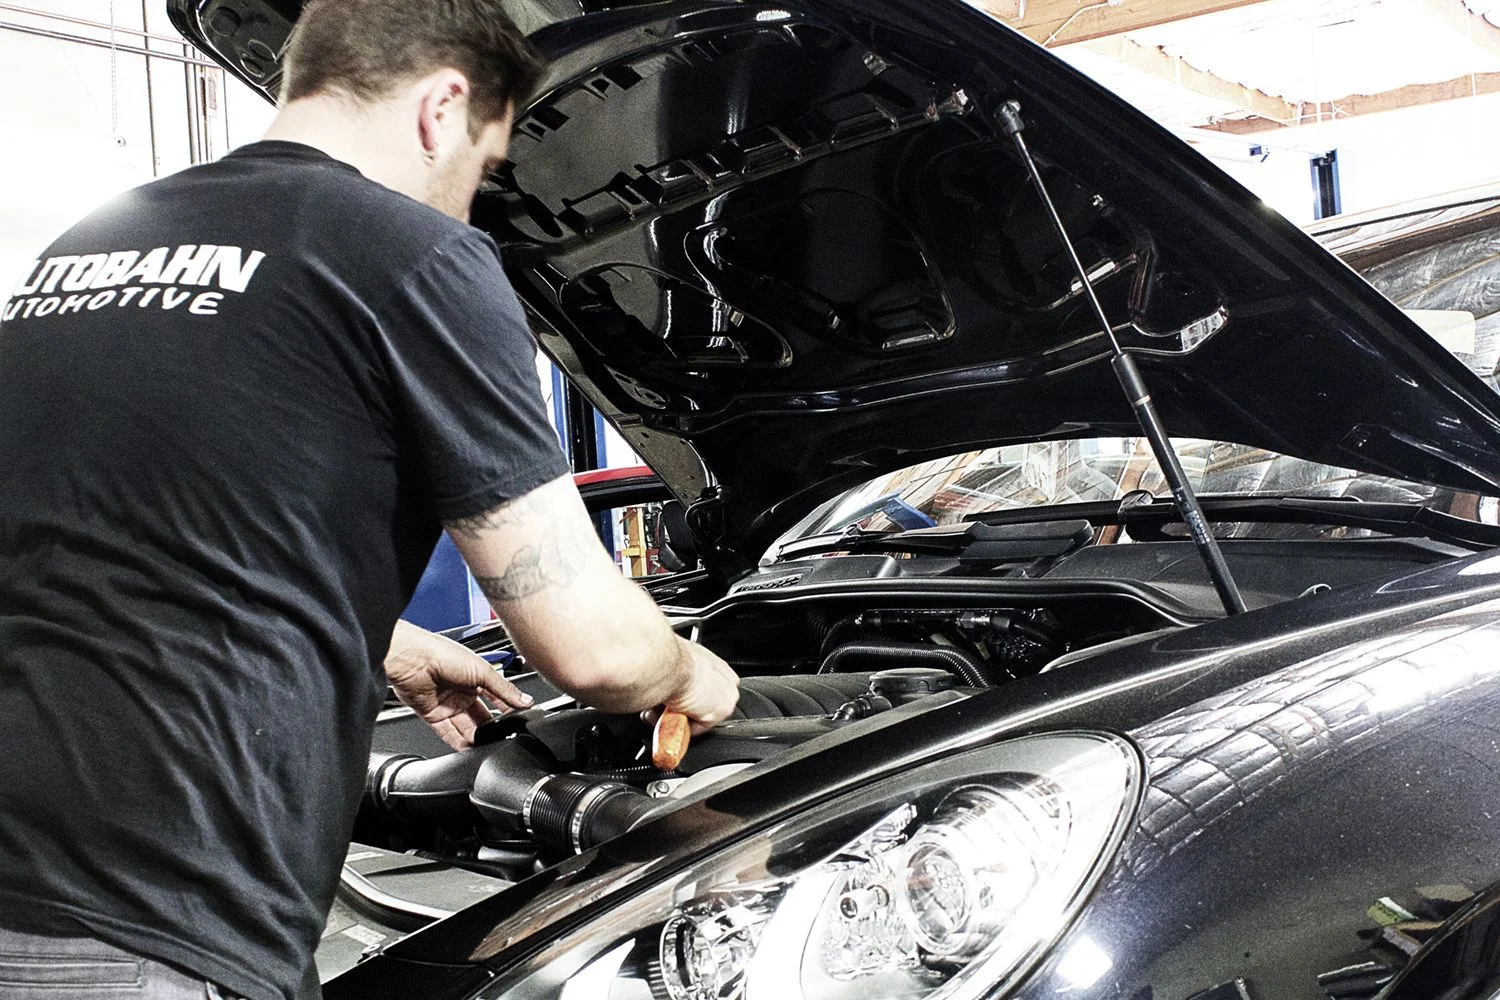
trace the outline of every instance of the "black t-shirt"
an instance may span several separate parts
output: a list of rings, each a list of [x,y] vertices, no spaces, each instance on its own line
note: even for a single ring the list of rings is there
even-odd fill
[[[337,883],[384,683],[379,663],[444,521],[480,513],[568,471],[540,400],[533,341],[491,241],[478,231],[364,178],[353,168],[299,143],[263,142],[122,195],[70,230],[43,254],[0,313],[0,878],[0,925],[37,933],[86,933],[186,968],[248,997],[294,996],[305,976]]]

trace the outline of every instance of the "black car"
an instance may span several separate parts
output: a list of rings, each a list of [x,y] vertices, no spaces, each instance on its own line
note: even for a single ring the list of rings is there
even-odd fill
[[[1451,351],[1354,271],[1149,120],[1033,44],[957,0],[516,2],[517,17],[554,61],[538,96],[518,116],[512,159],[480,192],[473,221],[495,236],[545,349],[661,477],[609,486],[608,507],[670,492],[659,516],[657,602],[746,677],[740,717],[697,740],[676,772],[652,767],[643,724],[576,705],[510,662],[539,705],[494,721],[473,751],[447,755],[399,708],[382,717],[361,817],[321,956],[330,997],[560,998],[1118,997],[1139,1000],[1364,996],[1490,998],[1500,989],[1495,905],[1500,889],[1500,526],[1500,400],[1494,389],[1493,203],[1323,234],[1457,350]],[[196,45],[270,97],[297,0],[172,0],[174,22]],[[510,658],[503,631],[479,626],[463,639],[500,662]]]

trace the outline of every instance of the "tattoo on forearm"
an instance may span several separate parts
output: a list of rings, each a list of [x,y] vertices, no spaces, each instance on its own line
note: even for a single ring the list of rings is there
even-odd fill
[[[476,576],[476,580],[492,605],[524,598],[551,587],[566,587],[575,580],[586,564],[587,546],[598,543],[585,524],[582,530],[569,519],[559,519],[548,525],[549,529],[540,540],[516,549],[504,571],[498,576]],[[467,520],[473,523],[485,518],[485,528],[472,529],[478,532],[500,524],[518,522],[528,515],[546,517],[546,512],[534,507],[523,512],[509,509],[524,499]],[[449,529],[460,533],[464,530],[449,523]]]
[[[473,516],[444,522],[444,527],[454,534],[471,540],[480,538],[484,531],[493,530],[520,523],[529,517],[541,513],[532,499],[527,495]]]

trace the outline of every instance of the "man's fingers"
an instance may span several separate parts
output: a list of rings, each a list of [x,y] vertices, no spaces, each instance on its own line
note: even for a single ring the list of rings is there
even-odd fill
[[[487,694],[511,709],[522,709],[531,707],[534,701],[530,696],[522,692],[512,683],[504,678],[486,663],[485,671],[480,680],[479,686],[483,693]]]
[[[494,717],[490,708],[481,697],[476,695],[467,709],[467,718],[471,720],[476,727],[493,721]]]
[[[465,716],[459,715],[431,723],[432,727],[447,746],[456,751],[468,750],[472,745],[472,737],[474,730],[473,722]],[[459,720],[468,721],[468,728],[466,733]]]

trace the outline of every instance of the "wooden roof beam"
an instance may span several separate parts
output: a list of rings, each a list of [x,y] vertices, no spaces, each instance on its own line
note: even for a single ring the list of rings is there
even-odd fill
[[[1298,105],[1253,87],[1236,83],[1191,65],[1180,57],[1171,55],[1161,48],[1146,46],[1126,37],[1118,36],[1084,43],[1085,48],[1118,61],[1124,65],[1175,84],[1191,92],[1236,106],[1262,119],[1281,124],[1294,123],[1298,115]]]
[[[1265,0],[968,0],[974,5],[1043,45],[1059,45],[1081,42],[1262,2]]]
[[[1412,85],[1372,95],[1351,95],[1321,104],[1324,120],[1340,120],[1361,115],[1372,114],[1475,96],[1500,93],[1500,71],[1465,75],[1437,83]],[[1283,123],[1255,117],[1247,119],[1235,119],[1199,126],[1204,129],[1242,135],[1274,129]],[[1319,120],[1319,106],[1305,101],[1293,121],[1305,124]]]

